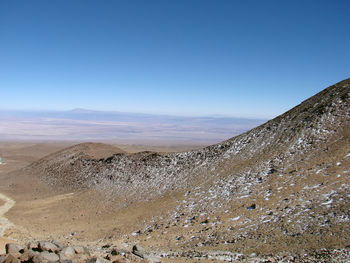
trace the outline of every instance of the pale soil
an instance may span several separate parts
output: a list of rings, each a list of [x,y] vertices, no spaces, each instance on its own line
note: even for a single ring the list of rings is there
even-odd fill
[[[6,173],[12,171],[17,170],[28,165],[34,161],[39,159],[49,154],[53,153],[70,146],[76,143],[65,143],[67,142],[59,143],[46,143],[24,142],[0,142],[0,155],[3,159],[3,164],[0,165],[0,173]]]
[[[0,241],[0,254],[1,254],[5,253],[5,244],[11,242],[15,242],[12,240],[7,238],[3,238],[4,233],[7,229],[12,227],[13,225],[5,216],[6,212],[7,212],[14,206],[15,202],[15,201],[0,193]]]
[[[15,205],[15,201],[12,199],[0,193],[0,199],[2,199],[5,203],[1,206],[0,207],[0,236],[3,236],[5,232],[8,228],[12,227],[13,225],[4,215]]]

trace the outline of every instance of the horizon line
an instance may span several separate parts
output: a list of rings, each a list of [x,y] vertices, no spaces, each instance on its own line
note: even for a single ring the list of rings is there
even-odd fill
[[[85,108],[77,107],[78,108],[64,109],[18,109],[0,108],[0,113],[5,111],[12,112],[38,112],[36,113],[43,112],[50,112],[54,113],[63,112],[67,113],[72,112],[72,113],[81,111],[80,114],[97,113],[120,113],[127,114],[142,115],[165,116],[173,117],[192,118],[231,118],[242,119],[269,120],[274,118],[284,113],[282,113],[272,116],[244,115],[238,116],[240,115],[220,114],[215,113],[211,114],[199,114],[191,113],[187,114],[165,113],[141,112],[137,112],[116,110],[94,109]]]

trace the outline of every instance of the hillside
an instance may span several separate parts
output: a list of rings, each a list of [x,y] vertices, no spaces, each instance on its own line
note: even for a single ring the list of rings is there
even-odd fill
[[[104,236],[105,240],[119,240],[133,244],[138,243],[166,255],[205,256],[211,251],[222,251],[247,254],[254,253],[264,255],[283,253],[301,254],[323,248],[343,248],[350,244],[350,232],[348,226],[350,219],[350,114],[350,78],[324,90],[278,117],[250,131],[221,143],[197,150],[178,153],[163,154],[152,152],[129,154],[113,149],[100,151],[108,154],[99,155],[99,145],[75,146],[46,157],[26,168],[26,172],[39,175],[42,182],[63,192],[80,191],[97,191],[102,202],[107,197],[113,204],[108,203],[113,211],[133,211],[139,218],[127,218],[134,229],[120,227]],[[114,220],[118,221],[118,215],[114,215]]]

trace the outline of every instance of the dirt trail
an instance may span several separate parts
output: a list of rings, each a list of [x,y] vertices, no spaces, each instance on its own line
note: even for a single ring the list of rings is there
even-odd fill
[[[15,205],[15,201],[7,196],[0,193],[0,199],[1,199],[6,202],[5,203],[4,205],[0,207],[0,237],[4,237],[2,236],[4,235],[6,230],[11,227],[14,226],[13,223],[8,220],[4,215],[6,213]]]

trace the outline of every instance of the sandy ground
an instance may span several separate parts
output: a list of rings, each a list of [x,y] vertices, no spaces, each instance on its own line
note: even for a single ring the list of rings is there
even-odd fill
[[[136,230],[138,225],[142,225],[145,219],[149,219],[156,215],[154,211],[159,215],[173,205],[170,197],[164,197],[167,201],[161,200],[151,203],[144,207],[140,204],[132,206],[127,209],[117,209],[113,204],[114,200],[101,202],[101,193],[80,191],[75,193],[63,192],[56,192],[39,182],[35,177],[27,175],[22,168],[45,156],[70,146],[68,143],[41,143],[19,142],[0,142],[0,155],[3,159],[3,164],[0,165],[0,218],[0,253],[4,253],[4,245],[10,241],[17,240],[24,242],[30,239],[48,239],[52,238],[67,242],[85,242],[89,240],[102,244],[109,238],[118,239],[125,234],[129,234]],[[146,150],[155,150],[166,152],[194,149],[194,146],[163,146],[123,145],[119,148],[129,152],[136,152]]]
[[[73,145],[75,143],[47,143],[25,142],[0,142],[0,155],[3,159],[3,164],[0,165],[0,175],[12,171],[17,170],[28,165],[33,162],[47,155]]]
[[[0,200],[1,198],[4,202],[4,203],[0,208],[0,236],[3,236],[4,234],[7,229],[12,227],[13,225],[4,215],[15,205],[15,201],[12,199],[3,194],[0,193]]]
[[[5,244],[10,242],[14,242],[15,241],[5,238],[2,237],[7,229],[13,227],[13,224],[5,217],[5,213],[9,211],[15,204],[15,201],[0,193],[0,200],[2,201],[0,204],[0,254],[6,253],[5,252]]]

